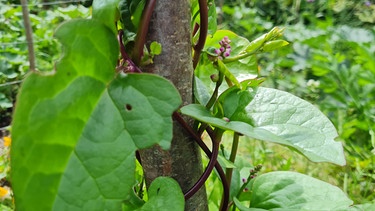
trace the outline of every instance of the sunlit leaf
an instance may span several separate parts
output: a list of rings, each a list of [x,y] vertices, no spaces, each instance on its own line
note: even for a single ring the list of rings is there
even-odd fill
[[[181,112],[198,120],[226,130],[232,130],[256,139],[273,142],[288,146],[298,151],[314,162],[331,162],[340,165],[345,165],[346,161],[343,152],[342,144],[333,140],[338,136],[335,128],[328,118],[323,115],[316,107],[305,101],[286,92],[273,89],[261,87],[257,89],[250,88],[246,90],[234,89],[227,93],[222,94],[226,96],[221,97],[220,107],[216,109],[216,114],[220,114],[217,118],[202,106],[198,105],[189,105],[181,108]],[[228,118],[229,122],[225,120],[222,118]]]
[[[250,207],[267,210],[347,210],[353,203],[346,195],[344,192],[337,187],[330,184],[303,174],[292,172],[272,172],[270,173],[264,174],[257,177],[251,182],[250,190],[252,193],[250,201]]]

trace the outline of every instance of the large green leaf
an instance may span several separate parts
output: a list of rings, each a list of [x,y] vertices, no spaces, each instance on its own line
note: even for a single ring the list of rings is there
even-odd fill
[[[178,93],[170,82],[156,75],[142,74],[117,75],[115,69],[118,56],[118,45],[115,34],[101,22],[94,20],[75,20],[64,24],[57,30],[56,35],[65,48],[64,56],[57,65],[57,72],[52,75],[43,75],[39,73],[32,73],[26,78],[19,94],[12,127],[11,176],[17,210],[120,210],[122,202],[128,195],[135,183],[134,175],[135,163],[134,153],[137,149],[149,147],[158,143],[165,149],[169,147],[172,136],[172,123],[171,114],[182,103]]]
[[[202,106],[196,105],[189,105],[182,108],[181,112],[203,122],[228,130],[232,130],[256,139],[278,143],[291,147],[301,153],[314,162],[331,162],[340,165],[345,165],[345,159],[341,143],[333,140],[338,135],[333,125],[319,110],[309,103],[289,93],[273,89],[261,87],[257,89],[250,88],[243,90],[234,87],[223,93],[219,98],[219,104],[215,105],[217,117],[213,115]],[[229,123],[221,118],[229,118]]]
[[[270,210],[343,210],[348,209],[353,202],[348,198],[344,192],[337,187],[317,179],[299,173],[291,172],[273,172],[261,175],[255,178],[251,184],[250,189],[251,193],[250,206],[252,208],[259,208],[257,209],[248,209],[251,210],[257,210],[259,209]]]
[[[160,210],[183,211],[185,203],[184,195],[181,190],[179,185],[176,181],[171,178],[163,177],[157,177],[151,184],[149,188],[148,195],[149,193],[149,200],[140,208],[136,210],[141,211],[148,211],[153,210],[157,211]]]

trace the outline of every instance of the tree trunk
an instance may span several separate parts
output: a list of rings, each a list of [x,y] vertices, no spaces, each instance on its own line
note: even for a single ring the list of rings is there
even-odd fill
[[[184,105],[192,103],[192,86],[193,78],[191,33],[190,24],[191,19],[190,4],[190,0],[157,0],[149,28],[148,42],[156,41],[162,44],[162,53],[154,58],[154,63],[145,68],[145,72],[151,72],[163,76],[173,82],[179,91]],[[160,147],[156,146],[150,149],[142,150],[140,153],[147,186],[158,176],[170,176],[177,180],[184,192],[190,189],[200,177],[202,173],[202,166],[200,150],[195,143],[178,123],[174,122],[173,136],[174,136],[170,150],[164,152]],[[205,188],[203,188],[185,203],[185,210],[208,210]],[[192,121],[186,119],[191,126]]]

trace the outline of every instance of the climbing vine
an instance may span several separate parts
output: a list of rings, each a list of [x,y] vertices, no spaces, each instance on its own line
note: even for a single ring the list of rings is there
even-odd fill
[[[194,69],[194,103],[181,107],[181,97],[172,83],[162,77],[142,71],[143,67],[153,63],[153,59],[163,52],[163,46],[156,40],[147,42],[148,28],[157,0],[93,1],[92,19],[78,19],[67,22],[58,28],[55,35],[64,47],[64,55],[56,66],[56,74],[47,75],[34,71],[24,80],[19,96],[12,126],[11,173],[16,208],[20,210],[148,210],[183,210],[185,202],[201,188],[211,174],[217,174],[222,184],[222,200],[216,205],[220,210],[285,209],[301,209],[306,210],[327,209],[331,210],[349,209],[353,202],[338,188],[302,174],[290,172],[276,172],[261,174],[262,164],[254,166],[241,181],[234,181],[233,173],[239,174],[240,166],[236,166],[236,156],[241,136],[284,145],[302,154],[314,162],[328,162],[339,165],[346,165],[341,143],[335,141],[337,133],[331,122],[311,104],[289,93],[260,86],[265,79],[258,70],[257,55],[275,50],[289,44],[282,37],[283,29],[276,27],[252,42],[228,30],[217,30],[215,1],[191,0],[192,51],[192,62]],[[172,119],[178,122],[200,147],[210,160],[198,181],[184,194],[175,180],[165,177],[157,178],[145,192],[142,180],[134,174],[143,164],[137,155],[138,151],[158,144],[163,149],[170,148],[172,136]],[[232,141],[229,156],[221,146],[224,132],[232,134]],[[203,133],[207,133],[212,145],[211,150],[201,138]],[[182,116],[189,116],[195,120],[194,128],[186,122]]]

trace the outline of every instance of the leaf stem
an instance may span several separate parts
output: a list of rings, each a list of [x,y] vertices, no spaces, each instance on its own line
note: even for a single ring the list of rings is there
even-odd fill
[[[207,110],[208,109],[211,109],[212,105],[213,106],[217,99],[218,95],[219,89],[222,83],[224,78],[224,74],[220,71],[218,71],[219,77],[218,81],[216,83],[215,89],[211,97],[206,105]]]
[[[220,87],[222,83],[224,78],[224,74],[223,73],[219,71],[219,78],[216,84],[214,92],[206,105],[206,108],[209,109],[213,106],[216,101],[218,96],[219,88]],[[198,130],[198,134],[200,134],[201,135],[206,129],[208,125],[209,124],[204,123],[201,123],[201,125]]]
[[[208,13],[207,0],[199,0],[199,6],[200,20],[200,24],[199,37],[198,41],[194,47],[193,66],[194,70],[195,69],[199,61],[200,55],[205,43],[207,35],[208,29]]]
[[[144,45],[146,41],[146,37],[148,33],[149,24],[151,19],[152,14],[154,10],[156,2],[156,0],[148,0],[143,11],[141,20],[137,33],[135,40],[134,47],[133,56],[133,60],[136,65],[140,65],[141,59],[143,53]]]
[[[233,139],[232,147],[231,149],[231,153],[229,158],[229,162],[230,160],[233,164],[235,161],[236,155],[237,155],[239,140],[239,134],[236,132],[234,132]],[[230,188],[232,177],[233,172],[233,168],[227,168],[226,171],[226,178]]]

